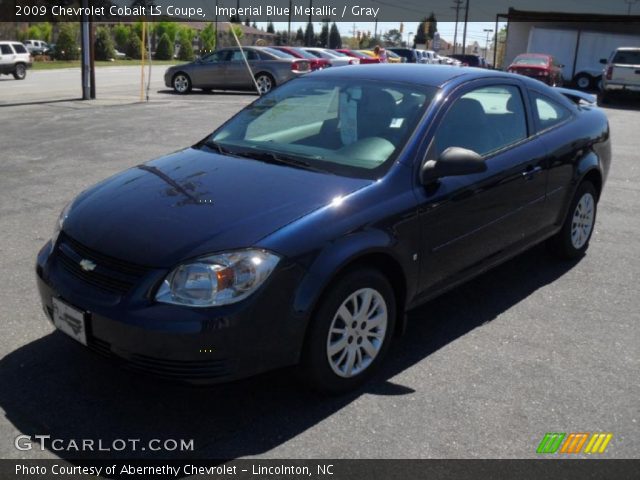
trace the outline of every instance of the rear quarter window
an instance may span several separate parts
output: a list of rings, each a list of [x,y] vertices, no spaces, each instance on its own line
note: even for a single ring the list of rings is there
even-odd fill
[[[536,91],[531,93],[534,105],[534,115],[540,131],[543,131],[560,124],[569,119],[572,114],[568,109],[547,97],[537,93]]]
[[[24,54],[27,53],[27,49],[21,44],[14,44],[16,43],[12,44],[12,45],[16,53],[20,54]]]

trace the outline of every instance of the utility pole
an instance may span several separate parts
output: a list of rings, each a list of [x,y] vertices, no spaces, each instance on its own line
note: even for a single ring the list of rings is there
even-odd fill
[[[488,48],[489,34],[495,31],[492,29],[485,29],[482,31],[486,32],[485,52],[484,57],[486,60],[488,52]]]
[[[82,0],[83,12],[81,16],[81,56],[82,97],[83,100],[87,100],[91,99],[91,77],[90,56],[91,52],[90,46],[89,17],[86,12],[88,9],[88,0]]]
[[[291,26],[292,6],[292,0],[289,0],[288,20],[288,32],[287,45],[291,44]]]
[[[214,19],[215,25],[215,48],[217,51],[220,47],[219,43],[218,26],[218,0],[216,0],[215,5],[215,21]],[[174,50],[176,45],[172,45],[172,53]]]
[[[463,1],[464,0],[454,0],[454,5],[456,6],[450,7],[455,10],[456,13],[455,20],[454,38],[453,42],[453,54],[456,54],[457,44],[458,22],[459,24],[459,12],[461,8]]]
[[[639,0],[624,0],[627,5],[627,15],[631,15],[631,11],[632,5],[636,3]]]
[[[469,1],[471,0],[466,0],[465,13],[464,25],[463,38],[462,53],[466,55],[466,43],[467,27],[468,23],[469,5]]]

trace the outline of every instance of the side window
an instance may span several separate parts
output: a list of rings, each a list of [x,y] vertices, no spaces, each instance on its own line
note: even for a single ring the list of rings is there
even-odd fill
[[[13,53],[13,52],[10,46],[6,44],[2,44],[1,46],[0,44],[0,53],[3,55],[12,55]]]
[[[13,44],[12,44],[15,51],[19,54],[26,54],[27,52],[26,48],[21,44],[17,44],[15,43]]]
[[[231,59],[231,61],[244,61],[243,58],[242,52],[239,50],[234,50]],[[246,55],[247,60],[256,60],[257,56],[255,52],[251,50],[244,50],[244,54]]]
[[[545,130],[553,126],[563,122],[571,116],[571,112],[565,107],[557,103],[550,99],[535,92],[532,92],[532,97],[534,101],[534,115],[538,123],[540,130]]]
[[[206,63],[217,63],[222,62],[227,60],[229,55],[229,51],[227,50],[220,50],[209,55],[202,60]]]
[[[438,156],[449,147],[459,147],[472,150],[482,155],[487,155],[507,147],[527,138],[527,125],[525,109],[519,88],[508,85],[498,85],[476,89],[467,93],[453,103],[443,119],[434,139],[435,153]]]

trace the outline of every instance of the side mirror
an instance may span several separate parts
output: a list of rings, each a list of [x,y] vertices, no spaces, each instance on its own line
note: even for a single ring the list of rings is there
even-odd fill
[[[458,147],[448,147],[440,156],[437,160],[429,160],[424,163],[420,172],[420,179],[422,184],[426,185],[440,178],[450,176],[457,176],[481,173],[487,170],[487,165],[479,154],[471,150]]]
[[[608,63],[607,59],[603,58],[602,57],[599,61],[600,64],[602,64],[606,65]]]

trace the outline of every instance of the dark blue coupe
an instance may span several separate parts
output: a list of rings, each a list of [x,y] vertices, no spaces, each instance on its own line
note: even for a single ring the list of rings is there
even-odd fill
[[[401,330],[405,311],[545,240],[560,257],[579,257],[587,249],[596,218],[596,207],[611,163],[608,120],[588,95],[550,87],[526,77],[486,70],[440,66],[382,64],[322,70],[288,82],[249,105],[208,137],[192,147],[124,171],[83,192],[62,211],[52,240],[41,249],[37,261],[38,286],[45,312],[57,328],[91,349],[147,373],[198,383],[226,381],[285,366],[298,365],[305,379],[320,390],[338,392],[354,388],[367,379],[381,362],[395,333]]]

